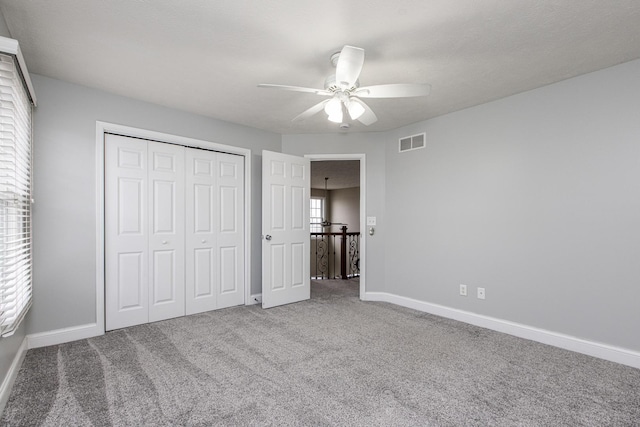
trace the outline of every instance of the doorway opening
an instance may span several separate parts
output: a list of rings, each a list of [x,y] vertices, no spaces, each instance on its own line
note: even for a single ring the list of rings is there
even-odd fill
[[[364,154],[352,155],[307,155],[311,161],[310,242],[310,273],[312,281],[344,281],[345,285],[353,286],[354,282],[358,285],[360,298],[364,295],[365,283],[365,243],[364,229],[365,183]]]

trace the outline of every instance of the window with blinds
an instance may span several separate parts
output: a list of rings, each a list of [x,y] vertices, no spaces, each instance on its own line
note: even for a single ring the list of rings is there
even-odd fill
[[[32,288],[31,197],[31,151],[32,109],[29,94],[25,88],[23,76],[17,63],[16,56],[0,53],[0,336],[7,336],[13,334],[31,306],[32,298]]]
[[[323,228],[321,224],[324,219],[324,198],[316,197],[310,197],[310,233],[323,233]]]

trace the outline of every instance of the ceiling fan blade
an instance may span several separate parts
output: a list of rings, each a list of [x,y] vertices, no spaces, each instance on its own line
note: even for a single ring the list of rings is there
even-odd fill
[[[284,85],[268,84],[259,84],[258,87],[265,88],[272,88],[298,92],[313,93],[319,95],[329,96],[333,94],[325,90],[319,89],[310,88],[293,86]]]
[[[364,62],[364,50],[356,47],[345,45],[340,53],[336,67],[336,83],[346,89],[354,86],[361,72]]]
[[[325,100],[321,102],[304,111],[304,112],[295,117],[292,121],[297,121],[304,120],[310,117],[323,110],[325,105],[325,104],[329,102],[329,100]]]
[[[386,84],[382,85],[378,85],[363,87],[360,88],[353,94],[363,98],[389,98],[412,97],[425,96],[429,94],[431,89],[431,86],[427,84]]]
[[[362,123],[367,126],[375,123],[378,119],[375,114],[368,105],[361,100],[353,96],[350,98],[350,102],[358,103],[364,108],[364,112],[359,116],[357,120],[358,120]]]

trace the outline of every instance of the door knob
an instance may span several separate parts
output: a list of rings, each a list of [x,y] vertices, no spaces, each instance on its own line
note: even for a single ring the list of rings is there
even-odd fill
[[[200,241],[203,243],[206,243],[206,240],[204,239]]]
[[[266,235],[265,238],[266,240],[270,241],[272,238],[272,236],[270,235]]]
[[[164,245],[166,245],[168,242],[165,240],[163,240],[162,243]]]

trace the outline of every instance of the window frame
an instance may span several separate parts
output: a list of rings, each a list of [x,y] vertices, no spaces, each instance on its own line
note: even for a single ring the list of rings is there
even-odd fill
[[[0,37],[0,53],[2,57],[0,73],[0,222],[0,336],[4,337],[13,335],[20,325],[32,304],[33,285],[32,280],[32,221],[33,167],[33,109],[36,105],[36,99],[26,66],[17,41],[4,37]]]
[[[325,217],[326,202],[326,198],[323,196],[310,196],[310,233],[321,233],[324,231],[322,225],[314,224],[323,221]],[[319,218],[313,215],[312,213],[316,208],[313,207],[313,200],[319,200],[321,204],[320,211],[321,217]]]

